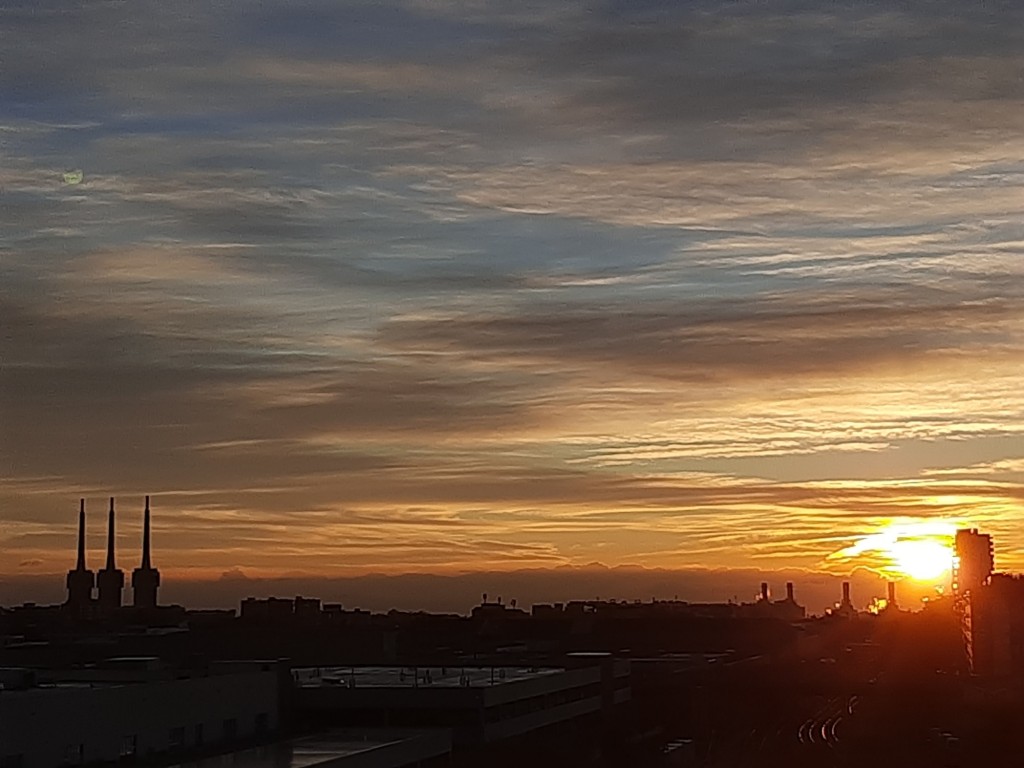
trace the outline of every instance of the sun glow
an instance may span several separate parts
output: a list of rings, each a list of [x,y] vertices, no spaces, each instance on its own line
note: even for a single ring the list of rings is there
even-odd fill
[[[899,578],[908,577],[919,581],[934,582],[947,577],[953,567],[954,551],[953,544],[957,525],[949,522],[919,522],[890,523],[884,530],[865,536],[852,545],[830,555],[828,559],[858,562],[879,571],[888,578]]]
[[[898,569],[910,577],[920,580],[932,580],[941,577],[953,567],[953,552],[947,544],[934,540],[896,540],[892,545],[889,553]]]

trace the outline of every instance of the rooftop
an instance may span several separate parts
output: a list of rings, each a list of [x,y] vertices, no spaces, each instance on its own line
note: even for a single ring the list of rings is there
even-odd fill
[[[398,746],[405,757],[413,750],[419,760],[447,753],[450,747],[448,732],[436,730],[431,732],[397,729],[374,729],[363,731],[340,731],[250,748],[225,755],[218,755],[181,763],[181,768],[220,768],[229,763],[232,768],[308,768],[335,765],[341,768],[347,764],[345,759],[375,751],[379,753],[375,765],[407,765],[407,760],[398,758]],[[390,761],[388,753],[395,749],[395,759]]]
[[[425,686],[438,687],[483,687],[558,674],[565,670],[557,668],[511,667],[425,666],[413,667],[350,666],[332,667],[310,667],[292,669],[293,678],[299,687],[314,687],[334,685],[352,687],[409,688]]]

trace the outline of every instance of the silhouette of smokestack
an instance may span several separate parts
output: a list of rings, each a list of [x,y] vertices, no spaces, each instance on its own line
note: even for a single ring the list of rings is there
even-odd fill
[[[769,600],[769,586],[767,582],[762,582],[761,584],[760,599],[765,602]]]
[[[786,600],[790,602],[795,602],[794,591],[794,586],[793,582],[786,582]]]
[[[115,521],[114,498],[111,496],[108,517],[107,555],[105,569],[111,571],[116,569],[115,560]]]
[[[850,596],[850,583],[845,581],[842,584],[842,603],[845,607],[851,604]]]
[[[145,498],[144,521],[143,546],[141,568],[146,569],[151,569],[150,548],[150,498],[148,494]]]
[[[80,503],[78,530],[78,537],[76,571],[86,571],[85,552],[85,499],[81,498]]]
[[[887,585],[887,605],[893,608],[897,607],[896,586],[896,582],[890,581]]]
[[[133,591],[133,605],[137,608],[152,609],[157,607],[157,594],[160,581],[160,575],[158,570],[152,567],[151,558],[150,532],[151,528],[150,517],[150,497],[146,495],[145,500],[142,558],[139,567],[133,570],[131,580]]]
[[[86,568],[85,547],[85,499],[80,499],[77,552],[76,567],[67,573],[66,579],[67,597],[65,605],[80,617],[88,614],[92,601],[92,594],[95,584],[95,575]]]
[[[121,607],[122,592],[124,584],[124,574],[116,568],[115,553],[115,523],[114,498],[111,496],[108,517],[107,557],[105,567],[97,574],[97,581],[99,592],[98,600],[100,609],[107,613],[111,612]]]

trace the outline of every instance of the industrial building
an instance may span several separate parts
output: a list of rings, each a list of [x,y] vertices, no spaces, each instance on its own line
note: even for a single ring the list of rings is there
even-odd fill
[[[204,670],[170,670],[154,657],[114,658],[102,664],[59,670],[0,669],[0,765],[4,768],[42,768],[190,754],[270,737],[279,728],[283,673],[275,663],[257,662],[214,664]]]
[[[124,572],[116,567],[115,499],[111,496],[108,514],[106,561],[104,568],[95,574],[86,567],[86,545],[85,541],[86,523],[85,499],[80,500],[78,527],[78,541],[76,567],[66,574],[67,598],[64,607],[76,617],[109,616],[119,610],[123,606]],[[133,593],[133,607],[145,610],[155,609],[158,604],[157,594],[160,583],[160,572],[151,565],[151,529],[150,496],[145,496],[142,552],[140,566],[133,570],[131,581]],[[92,596],[95,587],[98,596]]]
[[[598,719],[604,709],[629,702],[629,663],[621,661],[607,667],[587,666],[575,669],[511,667],[334,667],[293,669],[295,711],[324,725],[430,727],[451,727],[456,746],[489,744],[583,719]]]
[[[209,757],[186,763],[189,768],[222,768],[227,765],[255,768],[428,768],[451,765],[451,744],[449,732],[443,729],[419,730],[380,729],[359,731],[339,730],[292,740],[282,741]]]

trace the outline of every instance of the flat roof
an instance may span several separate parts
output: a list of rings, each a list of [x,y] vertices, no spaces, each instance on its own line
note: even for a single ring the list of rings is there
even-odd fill
[[[450,734],[444,729],[434,729],[429,731],[402,729],[368,729],[364,730],[343,730],[224,753],[180,763],[180,768],[221,768],[228,763],[233,768],[308,768],[333,765],[343,768],[347,758],[375,751],[380,751],[379,765],[408,765],[411,753],[413,762],[449,752],[450,748]],[[389,759],[388,751],[394,751],[393,759]]]
[[[24,696],[33,695],[41,695],[80,690],[101,690],[124,687],[135,684],[133,681],[85,680],[80,681],[66,680],[37,682],[25,688],[0,689],[4,696],[20,695]]]
[[[342,666],[297,668],[292,670],[294,682],[300,687],[341,686],[392,688],[441,687],[461,688],[466,687],[476,688],[494,686],[517,681],[540,678],[565,672],[562,668],[460,666],[389,667],[385,666]]]

